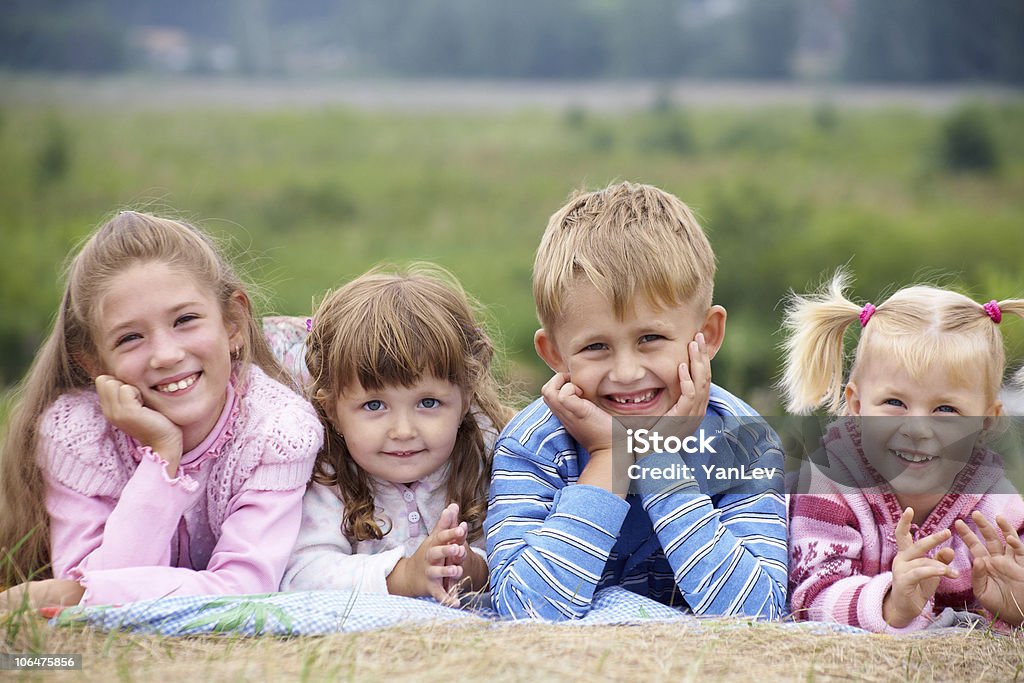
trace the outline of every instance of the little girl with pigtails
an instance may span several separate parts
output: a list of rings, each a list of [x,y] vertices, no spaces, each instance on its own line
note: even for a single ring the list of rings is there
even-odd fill
[[[449,605],[457,604],[460,592],[486,590],[488,576],[482,527],[490,475],[490,447],[512,412],[502,404],[492,370],[493,348],[466,295],[453,277],[437,268],[422,264],[402,273],[374,269],[326,296],[310,322],[303,364],[296,361],[306,335],[296,319],[268,318],[263,325],[272,348],[297,375],[309,377],[308,391],[328,433],[304,501],[301,529],[281,590],[346,590],[432,598]]]
[[[793,296],[786,314],[785,371],[781,384],[790,411],[803,414],[823,405],[838,418],[825,429],[823,458],[810,458],[790,503],[790,603],[795,618],[844,623],[877,632],[898,633],[926,628],[946,609],[979,612],[1002,628],[1024,623],[1024,500],[1004,476],[1000,455],[988,448],[986,436],[996,427],[1003,408],[998,396],[1006,363],[999,324],[1006,315],[1024,316],[1024,300],[991,301],[983,305],[952,291],[926,286],[906,287],[879,304],[856,305],[844,295],[848,277],[840,271],[824,291],[810,296]],[[848,377],[844,380],[843,339],[851,326],[861,329]]]
[[[176,595],[264,593],[277,590],[298,531],[303,494],[324,434],[312,406],[298,394],[261,335],[245,286],[208,236],[188,223],[125,210],[97,230],[73,258],[54,326],[22,384],[20,400],[10,418],[0,463],[0,563],[3,567],[2,585],[23,582],[0,595],[0,608],[109,604]]]

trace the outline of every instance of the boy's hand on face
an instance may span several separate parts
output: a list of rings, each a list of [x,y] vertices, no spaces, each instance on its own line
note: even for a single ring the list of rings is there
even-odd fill
[[[943,577],[956,578],[959,572],[948,565],[954,558],[953,548],[945,547],[933,557],[928,557],[928,553],[951,537],[951,531],[946,529],[914,541],[910,529],[914,513],[912,508],[907,508],[899,520],[895,532],[895,539],[899,550],[893,561],[892,572],[892,586],[883,601],[883,618],[893,628],[904,628],[920,615],[934,595]]]
[[[584,398],[582,390],[571,382],[568,373],[556,373],[543,387],[541,393],[545,403],[573,438],[581,444],[593,457],[605,451],[610,452],[612,448],[612,417],[592,402]]]
[[[167,462],[167,475],[172,478],[176,476],[183,449],[183,436],[180,428],[160,412],[144,406],[139,388],[125,383],[110,375],[99,375],[95,381],[102,411],[106,419],[113,425],[135,439],[143,446],[148,446]]]
[[[678,369],[678,376],[680,388],[680,397],[664,416],[668,418],[693,418],[684,421],[682,429],[662,430],[659,425],[654,428],[663,433],[680,431],[676,436],[683,437],[690,436],[696,431],[706,414],[710,396],[711,376],[710,354],[703,334],[698,332],[695,339],[688,343],[688,362],[681,363]]]
[[[996,522],[1006,540],[1002,542],[996,529],[979,511],[973,511],[972,517],[984,539],[983,543],[961,519],[956,521],[957,531],[964,540],[973,559],[972,570],[972,590],[982,606],[1004,621],[1016,625],[1024,622],[1024,546],[1016,531],[1004,517],[996,515]]]

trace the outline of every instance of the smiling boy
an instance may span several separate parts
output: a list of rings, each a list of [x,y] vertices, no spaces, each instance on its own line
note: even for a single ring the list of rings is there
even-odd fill
[[[689,476],[625,496],[613,484],[634,461],[612,450],[613,419],[666,416],[680,438],[745,415],[742,428],[728,434],[730,455],[745,466],[782,471],[782,453],[777,437],[749,406],[711,382],[710,362],[724,340],[726,310],[711,303],[716,262],[709,242],[688,207],[675,197],[651,186],[621,183],[597,192],[577,194],[550,219],[535,260],[533,286],[541,328],[535,335],[535,350],[555,373],[536,400],[508,424],[496,445],[486,527],[493,607],[505,617],[577,618],[589,611],[595,590],[614,585],[701,614],[744,614],[769,618],[781,615],[785,602],[786,572],[785,508],[780,476],[716,487]]]

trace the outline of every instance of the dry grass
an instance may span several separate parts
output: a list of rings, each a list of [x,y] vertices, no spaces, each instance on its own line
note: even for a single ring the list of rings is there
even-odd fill
[[[0,633],[7,632],[7,642],[0,647],[9,652],[83,653],[83,672],[18,674],[22,680],[182,680],[236,681],[279,679],[376,681],[437,681],[486,680],[490,683],[525,680],[649,681],[782,680],[821,681],[897,681],[909,680],[1024,681],[1024,638],[1000,636],[977,630],[927,637],[905,637],[814,634],[770,624],[749,625],[732,621],[637,626],[573,627],[532,624],[440,624],[318,637],[284,638],[245,638],[223,637],[172,638],[72,629],[51,630],[36,616],[23,622],[15,635],[10,627],[12,615],[0,615]]]

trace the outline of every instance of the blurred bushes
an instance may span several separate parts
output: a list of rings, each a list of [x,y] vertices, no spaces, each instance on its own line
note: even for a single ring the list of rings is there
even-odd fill
[[[968,171],[990,173],[999,169],[1000,157],[989,113],[981,106],[968,106],[955,111],[944,123],[941,132],[941,162],[946,169],[956,172]]]
[[[558,114],[438,115],[359,113],[343,110],[245,112],[240,110],[151,112],[77,110],[59,115],[29,107],[0,107],[0,334],[0,384],[20,378],[48,328],[59,297],[58,269],[73,245],[113,210],[128,205],[195,219],[251,252],[272,295],[272,311],[305,314],[321,293],[379,261],[431,259],[453,270],[471,292],[493,309],[515,373],[533,394],[548,373],[531,348],[536,321],[529,282],[534,253],[547,220],[574,188],[600,188],[618,179],[652,183],[678,195],[697,211],[719,258],[716,299],[730,310],[726,343],[714,364],[715,380],[742,396],[760,396],[760,408],[772,412],[770,385],[777,372],[779,302],[790,288],[804,292],[845,263],[856,277],[853,295],[868,301],[911,281],[941,275],[980,300],[1024,295],[1024,273],[1017,248],[1024,206],[1024,107],[974,107],[945,116],[901,111],[837,110],[828,105],[802,109],[691,111],[666,103],[647,112],[615,116],[576,109]],[[1012,359],[1024,352],[1023,325],[1009,319],[1003,325]]]

